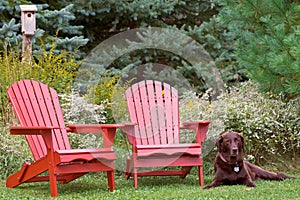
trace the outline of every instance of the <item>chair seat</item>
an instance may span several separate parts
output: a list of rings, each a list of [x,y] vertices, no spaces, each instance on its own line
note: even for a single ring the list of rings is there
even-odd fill
[[[143,157],[145,156],[162,155],[170,155],[168,156],[175,155],[180,155],[187,154],[195,156],[200,156],[202,152],[201,151],[200,144],[194,143],[185,143],[181,144],[175,144],[155,145],[136,145],[137,152],[136,150],[137,156]]]
[[[57,162],[66,163],[76,161],[81,161],[79,160],[86,161],[91,161],[95,159],[102,160],[116,160],[116,156],[114,151],[110,148],[93,148],[91,149],[80,149],[60,150],[56,150],[55,152],[59,161]]]

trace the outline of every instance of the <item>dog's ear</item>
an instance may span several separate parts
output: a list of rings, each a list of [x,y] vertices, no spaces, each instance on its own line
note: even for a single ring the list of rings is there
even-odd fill
[[[242,134],[241,133],[237,133],[237,136],[238,134],[240,138],[242,143],[242,148],[244,152],[244,138]]]
[[[242,143],[243,146],[244,144],[244,138],[242,134],[240,133],[237,134],[240,136]]]
[[[221,152],[221,145],[223,141],[223,138],[221,134],[217,139],[216,141],[216,145],[218,149],[219,152]]]

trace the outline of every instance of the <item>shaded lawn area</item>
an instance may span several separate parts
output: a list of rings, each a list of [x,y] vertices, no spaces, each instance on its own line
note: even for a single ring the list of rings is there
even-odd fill
[[[193,175],[189,175],[184,179],[177,177],[143,177],[139,178],[139,187],[136,191],[133,186],[133,179],[126,180],[121,176],[116,175],[117,190],[113,192],[108,192],[106,178],[98,174],[87,175],[67,184],[59,184],[59,197],[55,199],[141,199],[223,199],[249,199],[254,200],[261,199],[265,200],[270,199],[291,199],[293,200],[300,199],[300,174],[295,175],[297,179],[295,180],[273,181],[256,181],[257,188],[251,188],[239,185],[237,186],[224,186],[207,190],[203,190],[200,186],[197,185],[197,176]],[[49,186],[48,182],[42,183],[34,183],[24,184],[12,189],[5,187],[5,182],[4,180],[0,182],[0,199],[49,199],[50,195]],[[205,185],[209,184],[212,180],[212,176],[209,177],[205,176]]]

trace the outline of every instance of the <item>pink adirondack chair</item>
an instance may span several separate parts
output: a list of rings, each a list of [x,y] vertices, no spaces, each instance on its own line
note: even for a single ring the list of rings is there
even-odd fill
[[[125,92],[131,123],[125,125],[124,129],[132,147],[132,155],[127,159],[125,175],[127,179],[133,175],[134,181],[134,187],[138,189],[138,176],[179,176],[183,178],[188,174],[192,166],[198,166],[199,185],[204,186],[202,151],[201,151],[202,145],[209,127],[210,121],[185,122],[181,127],[179,117],[179,110],[178,93],[176,89],[168,84],[156,81],[147,80],[134,84],[129,88]],[[180,143],[180,129],[194,129],[196,132],[196,142],[192,143]],[[173,167],[178,165],[182,168],[175,170],[172,169],[168,170],[164,169],[160,170],[159,167]],[[152,168],[152,170],[146,170],[141,168]]]
[[[27,141],[35,161],[31,163],[25,161],[19,171],[7,178],[6,187],[11,188],[15,187],[23,183],[34,182],[49,181],[51,196],[55,197],[58,196],[58,191],[57,180],[61,183],[67,183],[80,177],[89,172],[95,172],[106,171],[107,175],[109,190],[111,191],[116,188],[114,178],[114,161],[117,157],[111,147],[114,141],[116,130],[121,125],[113,124],[70,125],[67,129],[65,125],[57,94],[55,90],[44,84],[31,80],[22,80],[13,84],[8,91],[8,97],[11,102],[21,126],[14,126],[10,127],[10,134],[15,135],[25,135]],[[71,149],[68,137],[67,132],[82,133],[99,133],[103,134],[104,144],[104,148],[82,149]],[[47,171],[47,175],[40,175]]]

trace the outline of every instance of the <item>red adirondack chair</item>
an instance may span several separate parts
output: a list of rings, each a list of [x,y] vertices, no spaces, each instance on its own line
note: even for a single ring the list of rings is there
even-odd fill
[[[14,126],[10,127],[10,134],[15,135],[25,135],[27,141],[34,158],[35,162],[24,162],[20,170],[7,178],[6,187],[11,188],[15,187],[23,183],[30,182],[34,182],[49,181],[51,196],[56,197],[58,194],[57,180],[61,183],[67,183],[84,175],[89,172],[94,172],[107,171],[108,184],[110,191],[116,189],[114,178],[114,161],[117,157],[111,147],[114,141],[116,130],[120,125],[103,124],[79,125],[71,125],[67,128],[64,123],[63,117],[56,91],[44,84],[31,80],[22,80],[13,84],[8,91],[8,97],[11,102],[21,126]],[[104,148],[82,149],[71,149],[68,137],[67,132],[82,133],[99,133],[103,134],[104,144]],[[44,175],[40,175],[48,170],[48,174]]]
[[[189,172],[192,166],[198,166],[199,185],[204,186],[203,169],[203,165],[201,148],[209,127],[210,121],[185,122],[180,127],[178,93],[176,89],[168,84],[150,80],[146,80],[134,84],[126,90],[125,94],[128,106],[129,113],[131,124],[125,124],[124,130],[132,147],[132,155],[127,159],[125,175],[127,179],[132,175],[134,179],[134,187],[138,188],[138,176],[179,176],[184,178]],[[180,143],[180,129],[194,129],[196,132],[196,142],[192,143]],[[173,167],[178,165],[182,168],[178,170],[157,169],[161,167]],[[138,168],[152,168],[152,170],[141,170]]]

